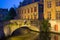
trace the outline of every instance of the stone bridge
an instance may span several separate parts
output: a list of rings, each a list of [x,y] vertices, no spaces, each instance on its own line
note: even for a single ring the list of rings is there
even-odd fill
[[[27,27],[32,30],[35,31],[39,32],[39,30],[40,24],[39,26],[39,21],[29,20],[12,20],[8,23],[10,24],[5,25],[4,30],[5,36],[10,35],[17,29],[23,27]]]

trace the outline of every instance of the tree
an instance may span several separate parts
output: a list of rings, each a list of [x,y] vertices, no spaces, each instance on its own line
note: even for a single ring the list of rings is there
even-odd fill
[[[51,26],[49,22],[49,20],[42,20],[41,23],[41,28],[40,26],[41,29],[40,30],[44,32],[50,32],[50,28]]]
[[[41,21],[40,32],[40,40],[50,40],[51,39],[50,34],[50,30],[51,26],[49,22],[49,20],[43,20]]]
[[[10,8],[10,9],[7,16],[2,20],[6,21],[9,20],[14,19],[15,15],[16,17],[16,12],[14,8]]]
[[[23,2],[20,2],[18,8],[21,7]]]

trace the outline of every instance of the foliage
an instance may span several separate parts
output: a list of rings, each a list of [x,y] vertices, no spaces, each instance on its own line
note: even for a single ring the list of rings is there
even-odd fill
[[[49,21],[50,20],[43,20],[41,21],[40,32],[40,40],[50,40],[51,39],[50,28],[51,27]]]
[[[50,30],[51,24],[50,26],[49,20],[42,20],[40,30],[44,32],[49,32]]]
[[[10,8],[10,9],[7,16],[2,20],[6,21],[9,20],[14,19],[15,15],[16,17],[16,12],[14,8]]]

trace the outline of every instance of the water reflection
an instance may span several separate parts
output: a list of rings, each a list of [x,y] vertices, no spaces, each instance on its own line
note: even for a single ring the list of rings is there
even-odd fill
[[[24,40],[60,40],[60,35],[51,33],[47,33],[41,32],[40,34],[36,32],[34,32],[30,31],[32,32],[24,35],[14,36],[8,37],[10,38],[7,37],[8,40],[18,40],[16,39],[21,40],[19,39]],[[4,38],[3,40],[5,40]]]
[[[23,40],[24,39],[24,40],[60,40],[60,35],[57,34],[52,34],[52,33],[40,33],[40,34],[37,34],[33,32],[33,33],[30,33],[25,35],[19,35],[19,36],[16,36],[14,37],[12,36],[8,38],[8,40],[17,40],[17,39],[19,40],[22,39]],[[34,34],[33,34],[34,33]],[[5,40],[5,39],[4,40]]]
[[[58,40],[58,36],[56,34],[54,37],[54,40]]]
[[[50,33],[40,33],[40,40],[60,40],[60,34],[56,34]]]
[[[56,34],[51,34],[51,40],[60,40],[60,35]]]
[[[40,34],[40,38],[38,39],[43,40],[51,40],[51,36],[50,33],[42,32]]]

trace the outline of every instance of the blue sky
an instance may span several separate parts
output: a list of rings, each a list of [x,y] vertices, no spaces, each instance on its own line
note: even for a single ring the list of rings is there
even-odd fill
[[[16,7],[20,4],[18,3],[24,1],[22,0],[0,0],[0,8],[8,8],[9,9],[15,5]]]

